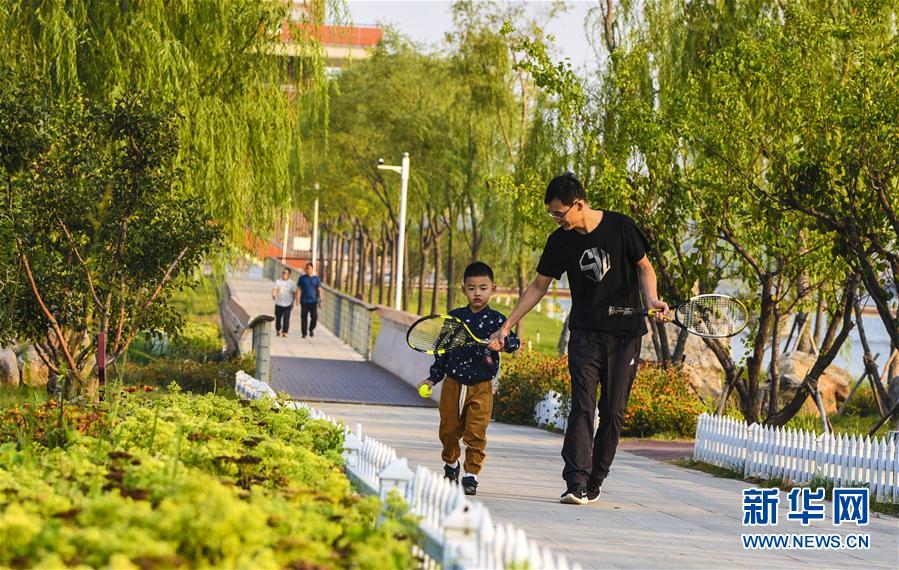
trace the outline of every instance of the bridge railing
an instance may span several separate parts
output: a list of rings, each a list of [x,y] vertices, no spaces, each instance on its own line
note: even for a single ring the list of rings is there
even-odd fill
[[[323,284],[322,288],[324,292],[321,307],[318,314],[318,322],[359,353],[367,360],[371,360],[373,344],[373,333],[375,322],[375,306],[347,295]],[[290,271],[290,279],[296,281],[304,274],[302,270],[291,267],[274,258],[270,257],[265,260],[263,271],[263,277],[274,280],[279,278],[285,268]]]

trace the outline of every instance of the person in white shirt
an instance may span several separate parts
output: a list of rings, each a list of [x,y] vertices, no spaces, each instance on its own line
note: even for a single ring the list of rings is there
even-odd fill
[[[298,288],[296,283],[290,279],[290,269],[284,269],[281,278],[275,281],[275,284],[272,290],[272,297],[275,302],[275,320],[276,336],[288,337],[291,310],[297,302],[297,296]]]

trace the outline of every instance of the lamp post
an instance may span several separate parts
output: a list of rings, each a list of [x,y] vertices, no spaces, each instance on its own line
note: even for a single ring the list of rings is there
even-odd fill
[[[405,236],[405,226],[408,180],[409,180],[410,159],[408,151],[403,154],[401,166],[392,166],[383,164],[383,159],[379,159],[377,168],[381,170],[390,170],[401,174],[401,193],[397,261],[397,270],[394,278],[396,284],[394,306],[396,310],[402,310],[402,295],[404,264]]]

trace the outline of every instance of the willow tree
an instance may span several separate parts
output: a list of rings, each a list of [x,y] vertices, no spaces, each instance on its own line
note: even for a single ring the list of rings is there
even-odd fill
[[[304,20],[287,31],[287,10],[301,3],[276,0],[224,0],[112,2],[85,0],[43,0],[32,2],[3,2],[0,6],[0,58],[20,72],[40,78],[50,96],[61,99],[83,96],[109,103],[128,91],[140,90],[155,103],[170,103],[181,116],[178,164],[184,169],[184,194],[205,196],[212,216],[221,222],[235,243],[241,243],[246,226],[262,232],[271,227],[276,210],[286,203],[291,192],[298,188],[300,144],[301,125],[327,112],[327,96],[322,53],[308,31],[337,0],[316,0],[300,11]],[[289,43],[282,42],[282,33],[292,36]]]

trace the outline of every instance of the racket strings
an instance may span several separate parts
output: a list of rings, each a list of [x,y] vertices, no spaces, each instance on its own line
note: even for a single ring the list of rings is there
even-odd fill
[[[460,321],[438,318],[434,318],[421,321],[410,330],[407,336],[408,343],[415,349],[424,351],[443,350],[451,350],[470,343],[464,330],[464,326]]]
[[[707,336],[726,337],[737,333],[742,329],[746,320],[746,310],[740,302],[729,297],[710,296],[696,298],[677,308],[677,319],[688,329]]]

